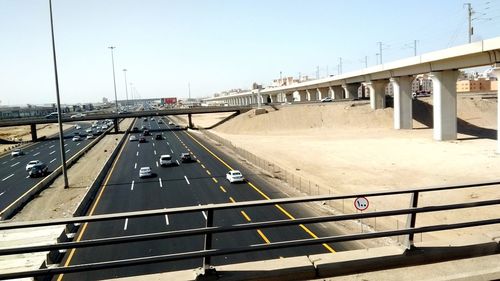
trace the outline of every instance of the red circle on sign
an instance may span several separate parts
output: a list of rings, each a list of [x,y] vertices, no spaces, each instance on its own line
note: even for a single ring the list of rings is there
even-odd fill
[[[357,197],[354,202],[354,205],[357,210],[362,211],[366,210],[369,206],[369,202],[367,198],[365,197]],[[360,201],[364,201],[365,202],[360,202]]]

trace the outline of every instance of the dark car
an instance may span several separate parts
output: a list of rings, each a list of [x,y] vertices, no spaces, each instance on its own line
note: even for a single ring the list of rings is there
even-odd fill
[[[132,132],[138,132],[139,131],[138,127],[133,127],[132,130]]]
[[[163,138],[164,137],[160,134],[156,134],[155,136],[155,140],[162,140]]]
[[[28,172],[29,177],[35,177],[46,176],[48,173],[48,169],[47,165],[43,163],[39,163],[31,167]]]
[[[145,143],[146,141],[147,140],[143,137],[142,137],[140,138],[139,139],[139,143]]]
[[[149,136],[152,134],[148,131],[150,130],[144,130],[143,132],[143,136]]]
[[[188,163],[188,162],[192,162],[193,160],[193,159],[190,153],[181,153],[180,159],[181,157],[181,162]]]

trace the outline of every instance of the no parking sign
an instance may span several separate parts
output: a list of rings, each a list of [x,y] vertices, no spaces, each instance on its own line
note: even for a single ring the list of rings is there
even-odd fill
[[[369,204],[369,202],[367,198],[363,197],[357,197],[354,202],[354,205],[357,210],[362,211],[366,210],[368,208]]]

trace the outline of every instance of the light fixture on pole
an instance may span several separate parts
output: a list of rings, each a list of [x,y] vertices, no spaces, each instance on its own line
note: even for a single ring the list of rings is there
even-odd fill
[[[126,98],[126,103],[127,107],[129,105],[128,96],[127,80],[127,76],[126,75],[127,69],[123,69],[125,82]]]
[[[65,189],[69,187],[67,174],[66,163],[66,159],[64,147],[64,140],[62,124],[62,115],[60,103],[59,87],[58,80],[57,63],[56,58],[55,43],[54,34],[53,21],[52,8],[52,4],[51,0],[49,0],[50,19],[52,44],[53,58],[54,69],[55,81],[56,90],[57,104],[58,119],[59,131],[60,149],[62,165],[62,171],[64,179],[64,187]]]
[[[114,57],[113,50],[117,47],[111,46],[109,47],[108,47],[111,51],[112,64],[113,76],[114,89],[115,101],[115,109],[117,114],[118,112],[118,105],[117,98],[116,85],[115,74],[114,61]]]

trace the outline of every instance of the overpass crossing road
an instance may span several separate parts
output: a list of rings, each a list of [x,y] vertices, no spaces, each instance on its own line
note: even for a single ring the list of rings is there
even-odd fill
[[[152,130],[153,137],[148,136],[146,144],[128,140],[122,148],[95,201],[88,215],[107,214],[111,213],[216,203],[224,203],[285,197],[285,195],[260,178],[259,174],[240,166],[229,157],[222,156],[184,130],[172,129],[161,118],[145,121],[139,118],[134,125],[138,127],[145,126]],[[177,238],[86,248],[69,251],[61,264],[66,266],[96,262],[200,250],[204,248],[203,235]],[[206,226],[207,214],[203,212],[193,213],[126,219],[103,222],[92,222],[81,227],[76,239],[80,241],[99,238],[187,229]],[[248,245],[332,235],[332,228],[313,226],[293,226],[217,234],[213,236],[213,248],[246,246]],[[309,215],[310,210],[294,205],[288,205],[279,208],[275,206],[264,206],[248,208],[240,210],[226,210],[214,213],[214,225],[226,225],[240,223],[284,219]],[[195,268],[202,266],[202,259],[194,259],[180,261],[69,274],[57,276],[56,280],[95,280]],[[213,258],[212,263],[216,265],[247,261],[320,253],[327,253],[345,249],[345,244],[325,245],[318,245],[233,255]],[[230,184],[225,179],[225,175],[230,168],[241,169],[248,181],[240,184]],[[168,167],[159,166],[159,157],[163,154],[170,154],[179,165]],[[151,167],[156,176],[143,179],[139,178],[139,169],[144,166]],[[190,163],[182,163],[179,155],[183,152],[191,152],[195,160]],[[154,140],[155,134],[163,134],[163,140]]]
[[[35,178],[29,178],[25,168],[27,163],[32,160],[39,160],[48,165],[49,173],[61,165],[59,143],[59,139],[51,139],[34,143],[29,145],[23,149],[24,155],[13,157],[9,154],[0,157],[0,211],[6,208],[39,182],[43,179],[43,177]],[[65,152],[68,159],[77,153],[87,145],[91,140],[82,140],[74,143],[71,139],[76,129],[73,127],[64,132],[65,140]],[[77,123],[81,126],[80,132],[84,131],[91,126],[88,122]]]

